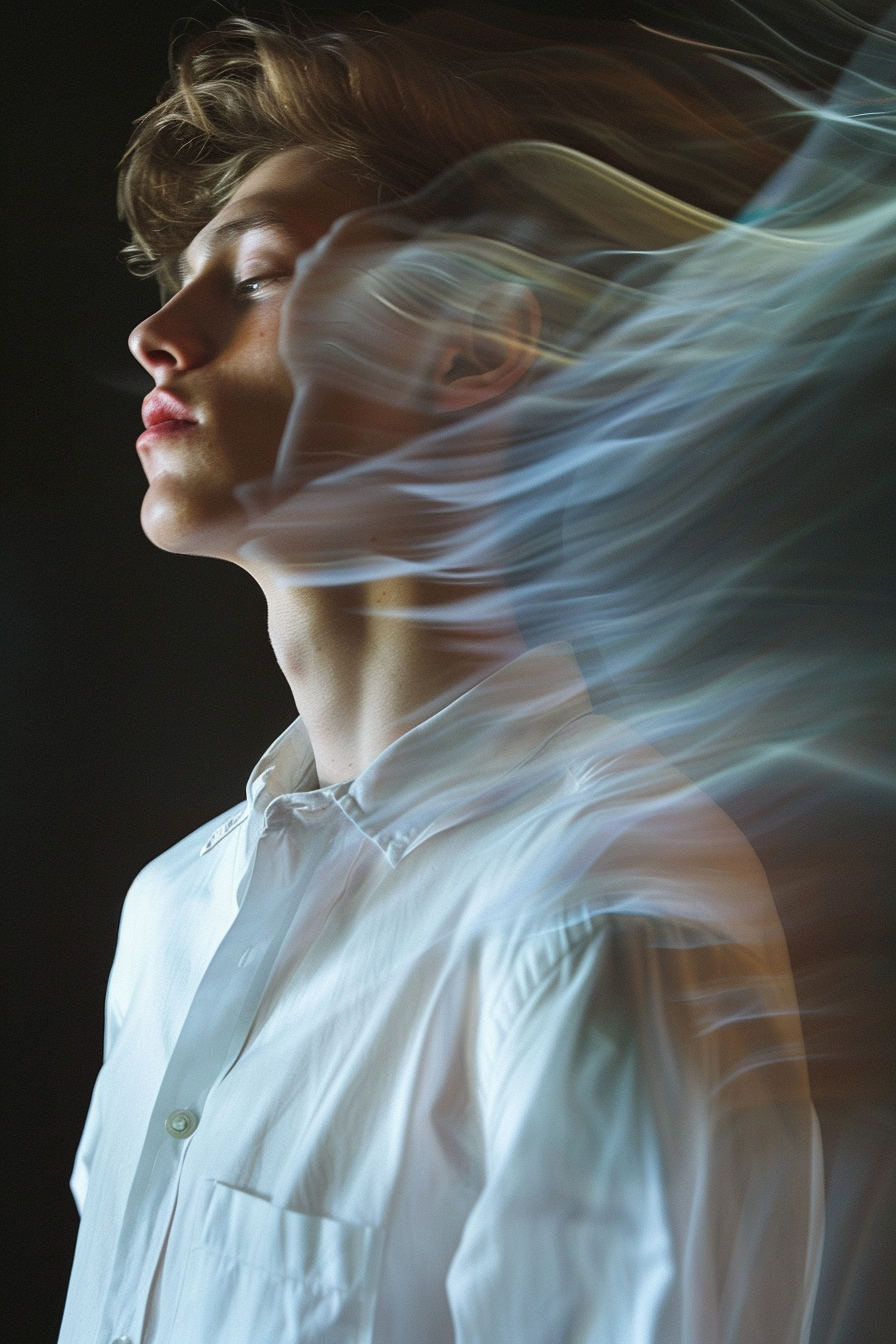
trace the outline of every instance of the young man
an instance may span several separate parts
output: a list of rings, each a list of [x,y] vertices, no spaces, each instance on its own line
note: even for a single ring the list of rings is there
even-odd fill
[[[412,75],[401,41],[300,40],[231,22],[183,59],[179,87],[139,131],[125,191],[138,245],[175,292],[132,336],[132,351],[154,379],[138,449],[148,478],[142,525],[157,546],[243,564],[267,594],[272,643],[301,715],[259,762],[244,803],[148,865],[128,895],[108,996],[106,1052],[72,1182],[84,1214],[61,1341],[378,1342],[496,1341],[692,1344],[803,1339],[814,1278],[819,1227],[816,1137],[786,952],[759,862],[731,821],[657,754],[593,711],[572,652],[562,643],[527,649],[498,576],[420,564],[413,509],[385,514],[374,493],[349,494],[331,529],[266,529],[245,505],[260,480],[301,497],[350,462],[400,455],[444,426],[507,404],[531,375],[538,345],[539,307],[524,286],[482,339],[474,319],[436,326],[433,343],[389,351],[415,394],[381,398],[307,377],[297,346],[280,349],[281,311],[298,261],[307,286],[292,290],[287,327],[295,332],[310,281],[323,285],[368,227],[380,247],[375,203],[404,195],[477,148],[531,133],[532,118],[485,117],[486,94],[464,95],[448,57]],[[408,138],[409,88],[434,111],[416,146]],[[477,467],[459,448],[442,463],[448,481],[475,481]],[[330,116],[302,101],[299,86],[326,92]]]

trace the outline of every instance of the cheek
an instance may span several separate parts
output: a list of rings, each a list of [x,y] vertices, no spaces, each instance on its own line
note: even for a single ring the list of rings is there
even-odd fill
[[[277,329],[275,324],[273,340],[255,343],[235,354],[227,377],[222,379],[220,399],[216,408],[221,445],[241,479],[254,479],[272,472],[293,399],[293,384],[279,357],[276,339]]]

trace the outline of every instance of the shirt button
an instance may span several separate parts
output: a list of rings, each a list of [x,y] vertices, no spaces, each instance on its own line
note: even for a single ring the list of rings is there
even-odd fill
[[[178,1139],[184,1139],[193,1134],[198,1126],[199,1120],[193,1112],[183,1109],[176,1109],[169,1114],[165,1123],[167,1133],[172,1137]]]
[[[123,1335],[115,1338],[112,1342],[112,1344],[132,1344],[131,1337]]]

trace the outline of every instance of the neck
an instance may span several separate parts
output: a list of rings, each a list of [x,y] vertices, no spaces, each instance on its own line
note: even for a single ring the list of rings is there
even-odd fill
[[[448,621],[422,619],[421,612],[448,614],[449,607],[470,609],[471,591],[401,578],[358,587],[309,589],[283,584],[277,575],[257,575],[268,601],[270,639],[310,739],[321,786],[353,778],[394,740],[526,649],[503,592],[492,588],[474,593],[484,601],[473,606],[488,613],[488,620]]]

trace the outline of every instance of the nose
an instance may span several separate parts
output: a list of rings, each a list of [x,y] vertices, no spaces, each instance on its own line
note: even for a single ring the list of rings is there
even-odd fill
[[[207,363],[214,353],[211,333],[203,322],[201,308],[185,288],[180,291],[161,308],[137,326],[128,338],[128,346],[133,356],[157,381],[167,372],[184,372]]]

